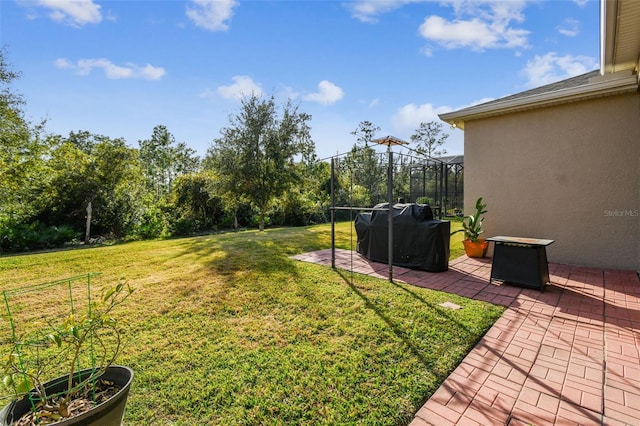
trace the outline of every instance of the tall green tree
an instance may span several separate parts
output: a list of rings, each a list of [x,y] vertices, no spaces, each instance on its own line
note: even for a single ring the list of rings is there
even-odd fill
[[[307,178],[305,182],[306,191],[314,203],[314,210],[318,216],[318,222],[325,222],[329,220],[329,216],[331,204],[331,170],[330,163],[326,162],[316,162],[306,167],[306,174]],[[338,185],[334,180],[334,191]]]
[[[95,147],[99,142],[103,141],[108,138],[104,136],[90,133],[89,131],[80,130],[76,132],[71,131],[65,141],[73,145],[82,152],[91,155]]]
[[[95,222],[100,228],[104,229],[118,237],[123,237],[131,232],[140,213],[142,195],[144,191],[144,180],[139,161],[138,151],[128,146],[123,138],[110,139],[105,137],[96,146],[93,152],[94,174],[97,190],[96,200],[100,202],[96,207],[97,216]]]
[[[158,125],[153,130],[151,138],[147,140],[139,141],[140,151],[140,158],[147,180],[149,189],[155,193],[157,201],[171,192],[172,184],[175,178],[183,174],[194,173],[198,171],[200,162],[199,158],[195,155],[196,151],[188,146],[183,142],[177,143],[174,137],[164,125]]]
[[[299,168],[299,178],[295,185],[291,186],[282,196],[278,197],[277,202],[271,212],[271,219],[272,223],[290,226],[299,226],[327,222],[329,217],[331,176],[329,163],[323,162],[314,162],[310,163],[299,163],[295,165]]]
[[[365,120],[360,122],[358,126],[351,134],[356,137],[356,142],[355,146],[359,148],[367,147],[371,143],[374,138],[375,134],[380,131],[380,127],[367,120]]]
[[[78,229],[85,229],[85,241],[89,238],[92,232],[92,226],[98,233],[107,233],[117,237],[122,237],[131,231],[140,213],[140,202],[144,188],[144,182],[139,163],[137,150],[127,147],[123,138],[113,139],[98,135],[91,135],[86,139],[91,141],[89,152],[76,144],[74,138],[66,139],[62,138],[62,143],[52,153],[49,163],[53,175],[48,185],[44,185],[40,200],[39,219],[49,225],[69,224]]]
[[[175,179],[170,199],[171,204],[174,208],[174,212],[175,218],[178,222],[182,221],[182,226],[190,232],[197,231],[207,231],[215,228],[223,213],[221,200],[209,192],[215,177],[211,173],[203,172],[182,175]]]
[[[274,200],[285,193],[299,178],[300,169],[296,167],[296,161],[313,161],[315,147],[310,135],[309,123],[311,116],[299,110],[299,106],[288,102],[278,112],[274,98],[264,99],[256,94],[242,99],[241,111],[229,117],[229,126],[222,129],[220,138],[215,139],[210,150],[211,163],[220,177],[224,191],[237,199],[248,199],[259,211],[259,228],[264,231],[265,217]]]
[[[225,173],[226,170],[231,170],[240,161],[234,150],[224,149],[216,145],[208,148],[207,155],[203,162],[203,169],[212,177],[208,182],[207,189],[209,193],[214,194],[221,200],[224,210],[232,216],[233,220],[233,228],[237,230],[239,226],[238,213],[242,205],[250,203],[244,196],[241,191],[239,182],[235,180],[235,175]],[[229,163],[224,165],[221,163]]]
[[[349,187],[345,187],[346,190],[351,186],[357,186],[359,195],[358,200],[359,206],[363,199],[361,194],[366,193],[370,199],[365,204],[370,205],[386,199],[386,190],[384,184],[386,181],[386,163],[383,162],[380,156],[371,146],[372,141],[376,133],[380,131],[380,128],[369,121],[361,121],[358,126],[351,134],[356,137],[356,142],[341,164],[341,173],[345,182],[350,182]]]
[[[444,149],[440,149],[441,146],[445,144],[449,136],[448,134],[442,131],[442,124],[435,121],[428,122],[421,122],[419,127],[411,137],[411,141],[416,144],[415,150],[424,155],[431,158],[441,156],[448,152]]]
[[[23,111],[24,101],[22,96],[12,91],[11,83],[21,75],[17,72],[12,70],[7,62],[5,50],[1,48],[0,53],[0,224],[5,220],[20,221],[34,213],[33,202],[38,194],[38,188],[40,184],[48,179],[49,175],[45,161],[49,153],[50,144],[43,134],[44,122],[33,124],[27,120]]]
[[[38,215],[34,218],[51,226],[56,226],[67,224],[78,230],[83,229],[86,207],[96,191],[96,186],[91,172],[92,162],[90,155],[82,151],[72,144],[67,142],[61,137],[57,136],[56,139],[61,142],[52,152],[48,164],[52,173],[50,181],[43,184],[41,193],[37,202],[38,208]]]

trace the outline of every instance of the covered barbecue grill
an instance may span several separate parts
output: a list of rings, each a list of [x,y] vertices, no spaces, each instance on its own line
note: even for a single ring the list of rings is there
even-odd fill
[[[440,272],[448,270],[449,247],[450,237],[450,221],[435,220],[430,206],[412,203],[402,204],[398,203],[393,206],[393,265],[433,272]],[[355,223],[357,238],[357,252],[361,254],[370,260],[383,263],[388,263],[388,203],[383,203],[375,206],[372,212],[360,213],[356,216]]]

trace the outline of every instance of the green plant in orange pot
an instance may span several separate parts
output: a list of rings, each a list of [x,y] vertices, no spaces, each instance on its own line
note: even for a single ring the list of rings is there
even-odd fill
[[[483,227],[484,218],[483,215],[487,213],[486,207],[487,205],[483,203],[483,198],[481,197],[476,200],[475,206],[476,210],[474,214],[470,215],[464,217],[462,223],[463,229],[451,233],[464,232],[464,238],[463,243],[467,256],[472,257],[485,257],[488,246],[488,242],[478,237],[484,232]]]

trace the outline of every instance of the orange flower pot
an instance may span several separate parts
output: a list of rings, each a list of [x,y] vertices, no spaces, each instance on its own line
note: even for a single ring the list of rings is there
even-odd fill
[[[462,240],[464,246],[465,252],[468,257],[481,258],[485,257],[488,247],[489,243],[483,239],[478,239],[477,242],[473,242],[470,240]]]

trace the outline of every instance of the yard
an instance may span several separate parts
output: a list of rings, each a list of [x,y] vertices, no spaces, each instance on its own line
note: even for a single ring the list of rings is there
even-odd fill
[[[408,424],[415,412],[503,312],[503,308],[439,292],[357,275],[352,283],[350,274],[289,259],[291,255],[330,247],[329,224],[302,228],[286,228],[221,234],[181,239],[139,242],[89,249],[71,250],[0,258],[0,275],[3,289],[93,272],[103,272],[95,285],[112,284],[124,276],[136,291],[118,313],[126,329],[127,343],[117,363],[131,367],[136,373],[125,416],[125,425],[267,424]],[[340,248],[350,248],[352,232],[350,222],[337,225],[337,241]],[[460,233],[452,238],[452,257],[460,256]],[[455,311],[437,306],[447,300],[464,307]],[[3,325],[3,341],[9,334]]]

